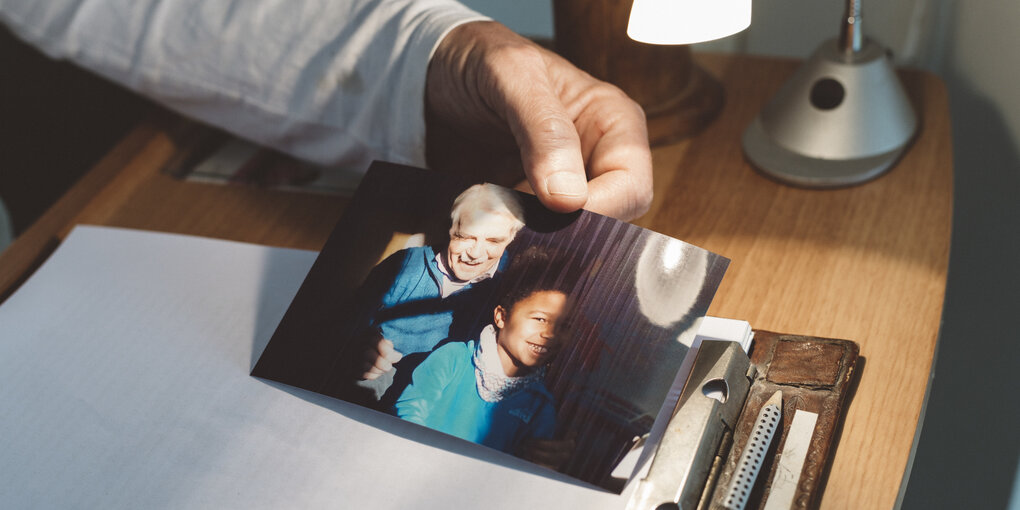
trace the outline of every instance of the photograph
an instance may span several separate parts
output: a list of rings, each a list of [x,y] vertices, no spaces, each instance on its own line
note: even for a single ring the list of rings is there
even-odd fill
[[[548,211],[533,195],[489,183],[478,183],[423,169],[376,161],[356,191],[253,370],[252,375],[334,397],[535,463],[617,493],[631,473],[613,473],[625,455],[650,431],[729,263],[725,258],[679,240],[585,210],[564,214]]]

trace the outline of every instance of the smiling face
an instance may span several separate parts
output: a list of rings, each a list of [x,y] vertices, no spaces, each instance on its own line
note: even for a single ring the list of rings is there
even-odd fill
[[[450,230],[450,242],[447,249],[445,262],[453,278],[460,281],[469,281],[491,270],[499,261],[508,245],[514,238],[515,219],[503,214],[481,211],[469,215],[465,214]]]
[[[560,345],[555,335],[557,322],[562,314],[566,301],[566,296],[563,292],[552,290],[536,291],[518,301],[508,310],[501,306],[496,307],[494,315],[494,323],[497,329],[497,348],[506,375],[512,377],[524,375],[532,369],[548,362],[555,353]]]

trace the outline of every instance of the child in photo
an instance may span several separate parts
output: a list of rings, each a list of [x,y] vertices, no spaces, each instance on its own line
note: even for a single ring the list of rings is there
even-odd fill
[[[546,366],[560,348],[563,340],[561,329],[567,307],[569,288],[563,285],[563,274],[546,254],[529,248],[514,260],[504,281],[506,288],[493,312],[492,321],[475,340],[448,343],[435,350],[413,371],[411,383],[400,396],[395,406],[395,414],[404,419],[465,439],[511,453],[516,453],[523,440],[551,439],[555,431],[556,410],[553,398],[544,383]]]

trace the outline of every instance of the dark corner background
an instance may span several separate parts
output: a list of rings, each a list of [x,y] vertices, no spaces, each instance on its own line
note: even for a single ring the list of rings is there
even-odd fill
[[[1020,339],[1015,321],[1020,310],[1020,150],[1010,136],[1006,116],[963,75],[948,71],[942,76],[949,90],[953,142],[954,188],[953,227],[948,276],[942,322],[925,415],[912,468],[902,501],[903,509],[979,508],[1020,510],[1018,460],[1020,451],[1020,380],[1015,373],[1020,356]]]
[[[15,236],[21,234],[113,146],[153,106],[145,100],[66,62],[56,62],[16,38],[7,29],[0,27],[0,60],[5,68],[0,84],[0,195],[10,214]]]

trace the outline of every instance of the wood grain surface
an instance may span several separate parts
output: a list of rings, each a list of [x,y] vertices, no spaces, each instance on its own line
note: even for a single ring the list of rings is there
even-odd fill
[[[799,189],[777,183],[755,171],[741,155],[741,132],[796,67],[797,61],[756,57],[697,55],[698,62],[725,85],[726,103],[720,116],[695,138],[654,149],[656,192],[651,211],[635,223],[722,254],[733,260],[709,314],[747,320],[757,329],[855,340],[865,361],[858,388],[849,409],[822,501],[822,508],[891,508],[896,500],[921,411],[940,322],[948,262],[952,205],[952,158],[946,89],[935,76],[909,70],[901,75],[921,119],[919,135],[901,161],[888,174],[859,187],[822,191]],[[160,172],[179,147],[175,120],[157,119],[136,128],[0,257],[0,300],[11,294],[75,224],[86,223],[182,233],[295,248],[320,249],[347,202],[333,197],[179,181]]]

